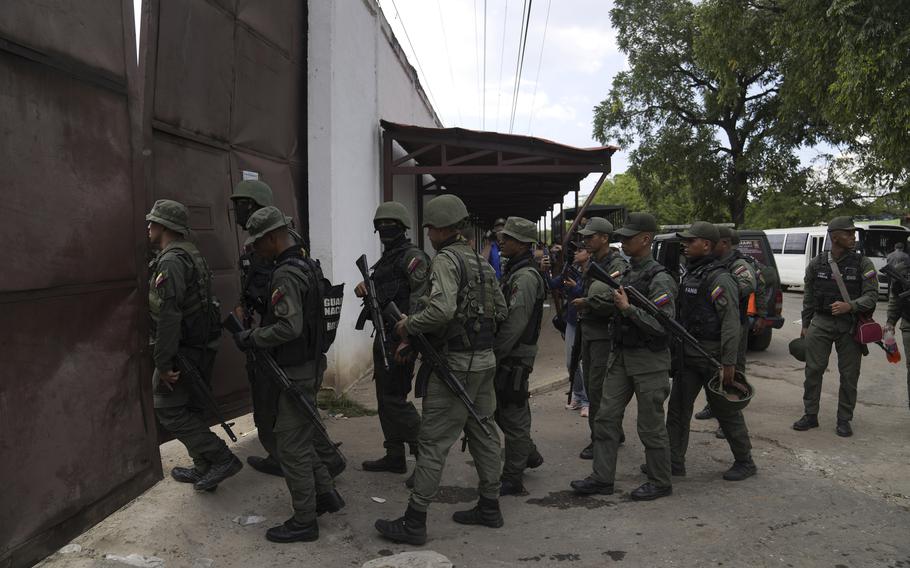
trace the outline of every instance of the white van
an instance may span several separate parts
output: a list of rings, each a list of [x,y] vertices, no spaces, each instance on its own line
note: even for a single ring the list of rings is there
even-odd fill
[[[825,224],[811,227],[800,227],[781,229],[769,229],[765,231],[777,264],[782,287],[802,290],[807,262],[823,251],[830,250],[831,245]],[[893,249],[895,242],[906,242],[910,231],[901,225],[870,222],[856,222],[857,232],[857,250],[871,259],[876,269],[880,270],[885,264],[885,258]],[[888,289],[887,278],[879,274],[879,294],[886,294]]]

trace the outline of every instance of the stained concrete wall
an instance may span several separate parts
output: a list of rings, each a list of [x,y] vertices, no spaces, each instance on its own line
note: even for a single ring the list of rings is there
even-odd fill
[[[308,152],[310,231],[312,254],[321,261],[325,273],[334,283],[345,282],[345,298],[336,341],[329,355],[329,368],[325,383],[340,392],[370,373],[372,365],[370,332],[353,330],[361,302],[352,291],[361,278],[353,262],[364,252],[372,263],[380,256],[380,244],[372,229],[372,215],[382,199],[381,176],[381,138],[380,119],[427,126],[439,126],[438,120],[388,23],[374,0],[318,0],[309,2],[308,57]],[[398,176],[395,181],[394,197],[411,210],[415,229],[410,235],[416,242],[416,196],[413,178]]]

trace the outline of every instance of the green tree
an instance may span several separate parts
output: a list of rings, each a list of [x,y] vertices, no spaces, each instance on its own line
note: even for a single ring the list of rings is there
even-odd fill
[[[641,194],[650,204],[669,199],[691,204],[693,217],[714,221],[731,220],[739,225],[744,221],[749,198],[764,189],[777,187],[792,177],[798,163],[793,157],[793,149],[803,141],[813,142],[812,132],[798,116],[791,120],[780,120],[781,51],[772,36],[779,13],[739,0],[616,0],[611,16],[620,49],[628,56],[629,69],[616,75],[607,98],[595,108],[594,137],[603,142],[615,139],[622,147],[638,143],[630,158],[630,171],[639,183]]]
[[[628,211],[646,211],[652,213],[661,224],[679,224],[692,222],[694,208],[689,191],[679,191],[652,201],[645,199],[641,193],[639,183],[635,176],[629,173],[615,175],[604,182],[592,203],[606,205],[624,205]]]

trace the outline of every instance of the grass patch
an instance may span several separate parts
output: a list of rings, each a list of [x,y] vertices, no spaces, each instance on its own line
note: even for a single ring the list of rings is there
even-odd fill
[[[319,408],[331,414],[341,414],[347,417],[352,417],[373,416],[378,413],[374,410],[369,409],[350,399],[344,393],[340,396],[336,397],[334,391],[326,389],[319,392],[317,399],[317,403]]]

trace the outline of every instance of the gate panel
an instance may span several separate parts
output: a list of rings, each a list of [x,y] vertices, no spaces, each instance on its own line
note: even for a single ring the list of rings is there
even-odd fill
[[[0,567],[30,566],[143,491],[161,476],[144,343],[146,335],[144,189],[137,171],[138,111],[132,0],[0,2],[0,154],[5,159],[0,172],[0,237],[4,241],[5,268],[0,284],[0,359],[5,367],[0,379]]]

